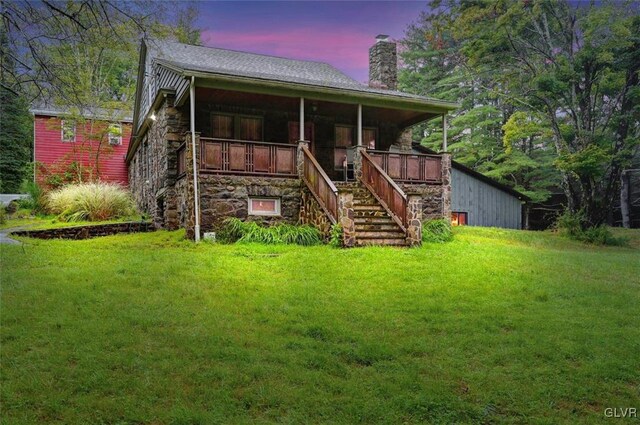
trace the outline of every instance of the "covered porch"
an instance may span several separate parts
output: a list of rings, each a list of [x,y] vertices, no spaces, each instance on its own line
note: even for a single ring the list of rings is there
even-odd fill
[[[444,183],[448,184],[447,154],[430,155],[415,153],[411,148],[411,126],[438,117],[446,125],[445,113],[407,107],[403,108],[369,104],[335,96],[331,98],[299,97],[231,90],[218,87],[191,87],[189,100],[182,105],[183,114],[191,117],[191,130],[178,150],[178,173],[193,189],[197,212],[202,198],[205,229],[216,228],[215,218],[229,214],[251,218],[253,202],[258,200],[275,209],[272,215],[293,218],[296,214],[285,210],[285,206],[293,204],[290,194],[301,181],[297,203],[299,222],[313,223],[326,234],[332,225],[339,224],[344,230],[345,246],[354,246],[361,242],[403,245],[419,243],[424,200],[432,197],[439,215],[444,211]],[[228,196],[243,198],[231,200],[224,193],[230,189],[235,193]],[[196,217],[195,235],[199,235],[200,222]]]
[[[446,115],[432,112],[367,105],[360,103],[343,102],[340,98],[329,100],[236,91],[219,88],[197,87],[194,91],[194,126],[200,137],[201,149],[200,172],[205,173],[248,175],[298,176],[294,166],[295,148],[300,140],[307,141],[309,150],[327,176],[334,181],[355,180],[353,169],[356,147],[364,147],[374,159],[394,180],[406,182],[422,182],[437,181],[439,173],[438,156],[423,155],[412,153],[410,127],[420,122],[439,117],[444,121]],[[446,138],[442,144],[446,148]]]

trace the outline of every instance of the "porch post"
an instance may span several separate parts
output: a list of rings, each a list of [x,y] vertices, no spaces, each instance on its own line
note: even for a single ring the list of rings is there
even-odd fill
[[[442,150],[443,152],[447,152],[447,123],[446,114],[443,114],[442,118],[443,134],[443,141]]]
[[[362,146],[363,142],[362,125],[362,105],[358,103],[357,116],[357,144],[358,146]]]
[[[299,124],[299,140],[304,140],[305,134],[304,122],[305,108],[304,98],[302,97],[301,96],[300,101]]]
[[[193,184],[194,186],[194,204],[195,224],[194,228],[195,242],[200,242],[200,209],[199,200],[198,179],[197,156],[196,131],[195,130],[195,77],[191,76],[190,93],[190,125],[192,149]]]

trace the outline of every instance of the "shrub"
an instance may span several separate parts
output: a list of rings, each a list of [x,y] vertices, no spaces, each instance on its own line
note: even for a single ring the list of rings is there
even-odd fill
[[[624,238],[615,238],[611,231],[606,225],[593,226],[589,224],[585,214],[581,211],[574,213],[567,210],[559,216],[556,222],[555,227],[559,234],[574,240],[597,245],[623,245],[628,241]]]
[[[331,226],[329,244],[334,247],[342,247],[343,245],[343,229],[341,225],[339,224],[335,224]]]
[[[252,242],[268,244],[294,244],[307,246],[320,244],[322,240],[320,233],[316,228],[307,225],[297,226],[286,224],[282,224],[266,227],[254,222],[245,222],[237,218],[229,218],[224,221],[222,230],[219,233],[219,240],[226,243],[243,242]]]
[[[45,199],[44,192],[40,186],[36,183],[32,181],[27,181],[22,188],[23,192],[27,193],[29,196],[26,198],[17,200],[18,207],[21,209],[28,209],[32,211],[32,213],[40,213],[44,212],[45,208]]]
[[[68,221],[78,221],[82,220],[95,221],[114,219],[130,216],[136,212],[132,198],[126,190],[117,184],[99,183],[86,183],[65,186],[49,193],[47,197],[47,206],[50,212],[58,215],[61,220]]]
[[[422,238],[423,242],[431,242],[442,243],[451,241],[453,238],[452,228],[450,222],[445,219],[435,219],[424,223],[422,231]]]
[[[0,205],[0,224],[5,224],[6,222],[6,214],[7,216],[6,209],[3,207],[5,206]]]

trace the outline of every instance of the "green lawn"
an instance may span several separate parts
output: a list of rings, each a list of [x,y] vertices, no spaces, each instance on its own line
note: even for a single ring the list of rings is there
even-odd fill
[[[325,247],[193,244],[183,239],[183,232],[125,235],[82,241],[47,241],[24,239],[25,246],[1,246],[1,423],[45,423],[174,424],[283,422],[288,423],[602,423],[606,407],[640,407],[640,250],[636,248],[594,248],[544,233],[465,228],[457,230],[454,242],[415,249],[374,248],[342,250]]]

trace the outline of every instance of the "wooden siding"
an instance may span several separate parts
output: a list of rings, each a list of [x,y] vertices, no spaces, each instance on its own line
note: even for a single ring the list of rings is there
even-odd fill
[[[451,211],[468,212],[468,225],[521,229],[521,201],[515,197],[468,174],[454,168],[451,173]]]
[[[87,123],[87,131],[83,131],[78,124],[76,131],[76,142],[63,142],[61,132],[61,119],[56,117],[36,115],[35,120],[35,161],[47,166],[57,164],[63,161],[71,162],[76,158],[86,164],[90,163],[87,152],[80,152],[83,146],[91,146],[92,151],[98,142],[85,140],[84,135],[89,133]],[[122,123],[123,128],[122,141],[120,145],[111,146],[108,142],[104,142],[103,149],[101,153],[100,168],[101,180],[128,185],[127,167],[124,159],[128,148],[131,131],[131,124]]]
[[[168,89],[175,90],[176,94],[176,99],[180,99],[189,88],[189,81],[176,72],[155,62],[148,67],[142,82],[142,90],[139,114],[139,118],[137,125],[139,129],[148,113],[151,106],[160,89]],[[150,59],[147,56],[145,63]]]

